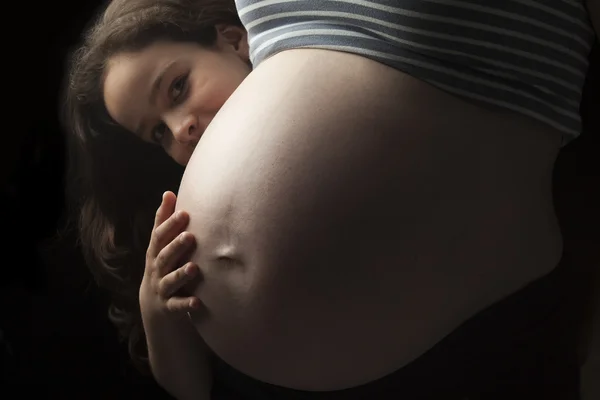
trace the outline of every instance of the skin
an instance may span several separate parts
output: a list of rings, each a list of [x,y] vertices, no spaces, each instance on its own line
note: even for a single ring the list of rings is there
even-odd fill
[[[246,32],[237,26],[217,26],[218,36],[216,44],[210,50],[193,43],[156,42],[141,51],[117,54],[108,60],[104,84],[104,100],[109,113],[115,121],[143,140],[160,146],[179,164],[186,165],[206,128],[229,97],[250,72]],[[201,305],[197,297],[190,296],[184,285],[197,281],[199,269],[194,263],[185,263],[196,244],[193,234],[184,232],[190,217],[184,212],[174,213],[176,198],[174,193],[166,193],[159,208],[147,253],[145,272],[140,288],[139,297],[153,375],[159,384],[178,399],[210,399],[212,376],[209,363],[210,351],[189,321],[185,311],[192,311]],[[155,83],[160,75],[160,85]]]
[[[475,106],[439,91],[403,73],[356,55],[308,49],[278,53],[249,74],[245,49],[221,38],[214,52],[191,44],[158,42],[137,53],[119,54],[110,60],[105,82],[105,101],[111,117],[133,133],[140,126],[168,126],[167,135],[152,135],[150,129],[137,134],[144,141],[157,141],[174,160],[187,166],[175,208],[190,213],[189,231],[198,242],[191,260],[198,266],[200,282],[195,293],[205,307],[194,319],[195,327],[211,350],[235,368],[266,382],[304,390],[340,389],[374,380],[412,361],[471,315],[555,267],[560,253],[560,239],[549,198],[552,166],[561,135],[521,116]],[[154,76],[173,59],[177,68],[166,75],[155,106],[149,100]],[[189,84],[178,86],[178,78],[189,73]],[[368,323],[356,324],[356,315],[369,316]],[[347,249],[360,249],[360,258]],[[486,265],[484,282],[480,266]],[[417,318],[418,314],[441,318]],[[173,379],[164,371],[165,381]]]
[[[198,276],[199,268],[192,263],[185,263],[182,267],[182,260],[188,258],[195,245],[194,237],[188,233],[182,233],[189,221],[188,213],[181,211],[174,215],[176,197],[172,192],[166,192],[163,196],[162,202],[156,214],[155,222],[146,256],[146,264],[144,276],[140,286],[139,296],[140,304],[148,348],[149,359],[153,374],[158,383],[177,399],[184,400],[191,399],[198,400],[209,399],[212,385],[212,373],[209,359],[211,354],[206,345],[190,323],[185,311],[192,311],[200,306],[199,299],[186,295],[185,285],[194,281]]]
[[[312,49],[279,52],[256,67],[228,100],[205,133],[186,168],[178,195],[177,209],[190,213],[189,231],[196,237],[198,246],[192,259],[199,267],[203,280],[195,292],[207,309],[195,315],[194,323],[209,347],[227,363],[250,376],[269,383],[304,390],[336,390],[375,380],[409,363],[474,314],[553,269],[561,257],[561,238],[552,204],[551,188],[553,164],[560,147],[560,133],[523,115],[463,101],[402,72],[353,54]]]
[[[108,72],[105,96],[109,111],[118,122],[134,132],[141,118],[156,119],[169,124],[171,136],[160,145],[181,164],[189,163],[177,208],[190,210],[192,226],[188,229],[198,237],[199,250],[193,258],[204,280],[196,292],[209,311],[195,321],[196,327],[213,350],[233,366],[263,381],[299,389],[322,390],[339,389],[374,380],[408,363],[473,314],[551,270],[560,258],[561,240],[552,207],[550,192],[552,165],[560,145],[560,133],[525,117],[465,102],[402,74],[357,56],[315,50],[285,51],[266,61],[227,99],[219,113],[209,113],[211,126],[190,160],[207,124],[182,123],[169,112],[178,108],[166,100],[162,107],[133,107],[135,88],[122,89],[135,82],[119,69],[133,73],[158,59],[165,59],[193,49],[158,43],[139,53],[116,56]],[[358,230],[348,237],[334,227],[364,227],[363,215],[375,215],[384,225],[370,220],[368,244]],[[207,102],[193,102],[190,121],[200,120]],[[372,256],[371,263],[360,262],[347,248],[359,249]],[[376,199],[366,197],[386,181],[386,196]],[[369,324],[356,324],[357,308],[372,317]],[[325,236],[309,222],[316,218],[331,236]],[[424,200],[421,181],[429,184],[431,197]],[[305,251],[327,243],[327,253]],[[416,322],[416,315],[441,315],[440,320],[425,318]],[[331,285],[343,275],[345,287]],[[430,206],[435,199],[443,199],[434,211]],[[457,225],[464,228],[461,236],[454,236]],[[436,105],[436,119],[431,118],[431,106]],[[407,225],[405,221],[420,221],[420,225]],[[144,140],[151,141],[151,135],[139,135]],[[339,317],[332,327],[331,314]],[[342,161],[352,156],[352,166]],[[352,183],[340,177],[354,177]],[[318,140],[329,134],[328,142]]]
[[[129,53],[119,53],[109,60],[104,83],[104,98],[108,112],[115,121],[145,141],[159,145],[179,164],[186,165],[206,128],[229,97],[250,72],[246,33],[243,29],[233,26],[221,26],[215,48],[206,49],[192,43],[156,42],[141,51]],[[157,77],[163,75],[155,94],[153,90]]]

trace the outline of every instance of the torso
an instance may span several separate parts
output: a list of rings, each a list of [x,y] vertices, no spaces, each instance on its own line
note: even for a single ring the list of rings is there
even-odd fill
[[[471,316],[553,269],[561,257],[562,241],[554,211],[551,191],[553,163],[561,145],[561,133],[522,114],[468,102],[446,93],[404,73],[359,56],[331,51],[305,49],[284,51],[263,62],[236,91],[205,133],[186,171],[178,206],[193,215],[190,230],[215,222],[210,214],[212,205],[229,200],[231,220],[239,221],[235,248],[249,262],[246,268],[213,267],[197,256],[206,279],[197,292],[212,314],[197,317],[196,327],[209,346],[229,364],[254,378],[278,385],[307,390],[342,389],[375,380],[411,362]],[[260,267],[291,259],[302,260],[264,269]]]

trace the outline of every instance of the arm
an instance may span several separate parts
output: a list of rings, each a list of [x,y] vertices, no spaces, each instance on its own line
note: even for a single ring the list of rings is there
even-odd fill
[[[157,213],[155,223],[147,253],[145,273],[140,287],[139,298],[151,369],[156,381],[166,390],[178,400],[209,400],[212,383],[212,375],[210,365],[210,353],[201,336],[197,333],[185,313],[195,311],[200,305],[198,299],[192,296],[186,297],[187,286],[198,277],[198,267],[191,262],[181,266],[183,260],[188,257],[195,244],[193,236],[188,233],[183,241],[182,231],[186,228],[190,216],[185,213],[173,214],[176,199],[172,192],[166,192]]]
[[[148,348],[149,360],[153,375],[158,383],[169,393],[179,400],[209,400],[212,383],[212,374],[210,367],[209,350],[190,322],[184,317],[173,318],[155,314],[146,314],[144,320],[144,326]]]

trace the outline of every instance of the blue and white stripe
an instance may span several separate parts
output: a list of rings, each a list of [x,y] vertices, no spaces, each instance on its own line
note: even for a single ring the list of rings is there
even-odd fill
[[[238,13],[249,34],[251,58],[254,65],[283,50],[298,48],[319,48],[349,52],[371,58],[403,71],[453,94],[519,112],[541,121],[563,132],[568,140],[579,135],[581,128],[579,107],[588,65],[588,56],[595,36],[582,0],[286,0],[237,0]]]

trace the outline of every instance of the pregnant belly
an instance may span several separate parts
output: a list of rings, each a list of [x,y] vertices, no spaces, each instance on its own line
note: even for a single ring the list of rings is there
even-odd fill
[[[473,314],[552,269],[560,257],[561,241],[551,201],[551,171],[560,142],[559,133],[519,115],[467,103],[397,71],[358,56],[319,50],[283,51],[260,65],[238,89],[212,122],[198,145],[184,175],[177,205],[191,214],[190,231],[196,235],[199,249],[194,256],[205,278],[196,291],[206,308],[194,315],[195,326],[212,350],[229,364],[256,379],[283,386],[308,390],[342,389],[375,380],[411,362]]]

